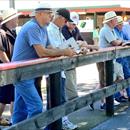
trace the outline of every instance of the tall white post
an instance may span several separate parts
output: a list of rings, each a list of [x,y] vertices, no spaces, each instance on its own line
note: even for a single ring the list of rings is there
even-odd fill
[[[11,8],[15,8],[15,0],[9,0],[9,7]]]

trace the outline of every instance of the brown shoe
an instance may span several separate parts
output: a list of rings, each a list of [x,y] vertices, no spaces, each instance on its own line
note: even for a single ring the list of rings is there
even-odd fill
[[[6,119],[5,118],[1,118],[0,121],[0,125],[5,126],[10,126],[10,122]]]

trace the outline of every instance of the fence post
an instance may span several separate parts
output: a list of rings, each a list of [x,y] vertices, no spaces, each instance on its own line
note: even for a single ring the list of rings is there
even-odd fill
[[[62,81],[61,80],[61,74],[59,71],[58,73],[50,74],[48,79],[47,82],[47,93],[48,109],[53,108],[53,107],[61,105],[61,96],[62,98],[61,91],[62,91],[61,86]],[[60,119],[56,121],[48,126],[49,130],[62,130],[62,120]]]
[[[108,60],[110,61],[106,61],[105,64],[106,79],[106,86],[112,85],[113,83],[113,75],[114,71],[113,66],[113,60]],[[113,95],[112,95],[106,98],[106,115],[109,116],[113,116],[114,114],[114,104]]]

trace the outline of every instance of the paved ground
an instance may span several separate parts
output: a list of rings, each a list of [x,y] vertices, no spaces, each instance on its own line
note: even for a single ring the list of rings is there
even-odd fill
[[[111,118],[110,117],[106,117],[105,112],[106,111],[100,110],[100,101],[99,101],[94,104],[95,110],[93,111],[92,112],[88,106],[87,106],[84,108],[69,115],[70,120],[76,124],[78,125],[78,130],[130,130],[130,109],[128,109],[129,104],[123,104],[123,108],[122,105],[122,104],[118,107],[116,109],[115,116]],[[95,63],[94,64],[86,66],[77,68],[77,74],[78,92],[79,96],[81,96],[95,89],[97,89],[98,85],[98,74]],[[5,113],[4,111],[4,116],[8,118],[9,116],[9,109],[7,106]],[[43,96],[45,100],[46,95],[45,92],[43,95]],[[45,82],[43,79],[43,87],[45,86]],[[43,91],[45,91],[45,88],[43,88]],[[82,86],[82,87],[80,86],[81,84]],[[45,104],[45,101],[44,102]]]

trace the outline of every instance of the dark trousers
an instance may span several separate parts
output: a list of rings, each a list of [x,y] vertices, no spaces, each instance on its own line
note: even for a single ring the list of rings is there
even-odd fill
[[[42,99],[41,84],[42,78],[43,77],[37,77],[36,79],[35,77],[35,82],[34,83],[38,93],[41,99]]]

